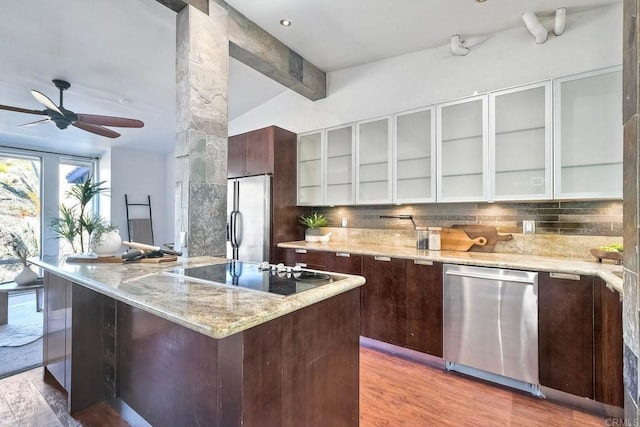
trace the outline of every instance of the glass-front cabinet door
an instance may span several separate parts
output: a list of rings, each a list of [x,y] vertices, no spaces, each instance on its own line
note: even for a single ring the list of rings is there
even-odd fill
[[[435,107],[421,109],[395,114],[394,139],[393,198],[394,203],[423,203],[435,201],[435,118]]]
[[[348,125],[326,129],[326,148],[327,152],[326,163],[326,204],[331,205],[345,205],[354,204],[355,198],[354,178],[355,174],[354,161],[353,157],[355,142],[354,134],[355,130],[354,125]]]
[[[441,202],[476,201],[485,201],[488,196],[488,177],[487,95],[481,95],[437,105],[438,124],[437,129],[438,146],[437,155],[438,165],[437,200]]]
[[[552,125],[551,82],[549,81],[491,93],[489,100],[489,160],[491,183],[490,200],[520,200],[551,199],[552,193],[551,165],[552,155]]]
[[[297,167],[298,177],[298,205],[310,205],[315,206],[322,205],[324,200],[323,189],[322,158],[323,148],[322,139],[323,131],[310,132],[298,135],[298,148],[297,153],[298,163]]]
[[[357,123],[357,167],[356,174],[357,180],[356,203],[361,204],[367,204],[390,203],[392,198],[391,183],[391,125],[390,116]]]
[[[619,67],[561,78],[555,81],[555,169],[554,188],[555,198],[561,199],[622,198],[623,135],[622,116],[622,73]]]

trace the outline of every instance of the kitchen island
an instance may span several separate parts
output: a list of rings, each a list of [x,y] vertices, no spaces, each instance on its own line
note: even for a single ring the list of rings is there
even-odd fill
[[[34,264],[45,269],[44,352],[45,377],[56,379],[68,392],[68,410],[73,413],[106,399],[127,411],[131,409],[151,425],[276,426],[358,425],[358,341],[360,325],[360,287],[364,282],[363,277],[332,274],[330,283],[284,297],[230,286],[213,285],[166,273],[173,270],[226,263],[225,259],[200,257],[171,263],[145,264],[73,264],[57,259],[34,260]]]

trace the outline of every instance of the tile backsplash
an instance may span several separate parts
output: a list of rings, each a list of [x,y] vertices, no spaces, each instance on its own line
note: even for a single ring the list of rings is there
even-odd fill
[[[332,233],[331,240],[356,244],[372,244],[410,246],[415,245],[415,234],[411,220],[401,219],[379,218],[384,215],[412,215],[417,226],[437,226],[448,227],[454,224],[479,224],[495,226],[499,233],[513,233],[513,240],[496,244],[494,251],[502,253],[564,257],[594,260],[588,249],[613,243],[622,243],[623,226],[622,201],[604,201],[499,203],[458,203],[423,205],[326,207],[306,208],[305,214],[316,212],[326,215],[330,223],[324,231]],[[536,227],[535,234],[522,234],[522,220],[534,220]],[[343,218],[346,218],[347,228],[341,227]]]
[[[453,224],[475,224],[494,225],[501,233],[522,233],[522,220],[534,220],[536,224],[536,234],[596,236],[622,236],[623,229],[622,200],[613,201],[576,201],[485,203],[463,203],[429,204],[394,206],[388,205],[376,206],[322,207],[305,209],[305,214],[316,212],[325,214],[330,222],[330,227],[341,227],[342,217],[347,219],[347,228],[412,230],[413,226],[409,220],[379,218],[383,215],[412,215],[417,226],[449,226]]]

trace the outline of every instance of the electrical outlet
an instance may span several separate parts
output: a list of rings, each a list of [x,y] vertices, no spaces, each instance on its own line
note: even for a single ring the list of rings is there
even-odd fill
[[[346,228],[347,226],[347,217],[342,217],[341,220],[341,227]]]
[[[535,221],[533,220],[523,220],[523,234],[535,234]]]
[[[183,231],[182,230],[179,234],[179,242],[181,247],[186,247],[187,245],[187,233]]]

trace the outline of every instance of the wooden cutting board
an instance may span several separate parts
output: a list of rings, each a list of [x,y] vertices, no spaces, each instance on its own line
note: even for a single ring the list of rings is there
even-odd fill
[[[443,228],[441,231],[441,250],[462,251],[467,251],[474,245],[484,245],[487,243],[487,239],[482,236],[472,239],[466,234],[464,230],[449,228]]]
[[[475,224],[454,224],[451,228],[464,230],[470,238],[485,237],[487,241],[486,245],[481,246],[475,245],[470,248],[470,251],[485,252],[493,252],[497,242],[502,241],[508,241],[513,239],[512,234],[498,234],[497,230],[495,226],[491,226]]]
[[[121,264],[125,261],[121,257],[112,256],[108,257],[91,258],[75,257],[67,257],[65,261],[72,263],[117,263]],[[164,257],[150,258],[145,258],[137,260],[127,261],[127,263],[159,263],[177,261],[177,257],[165,255]]]

